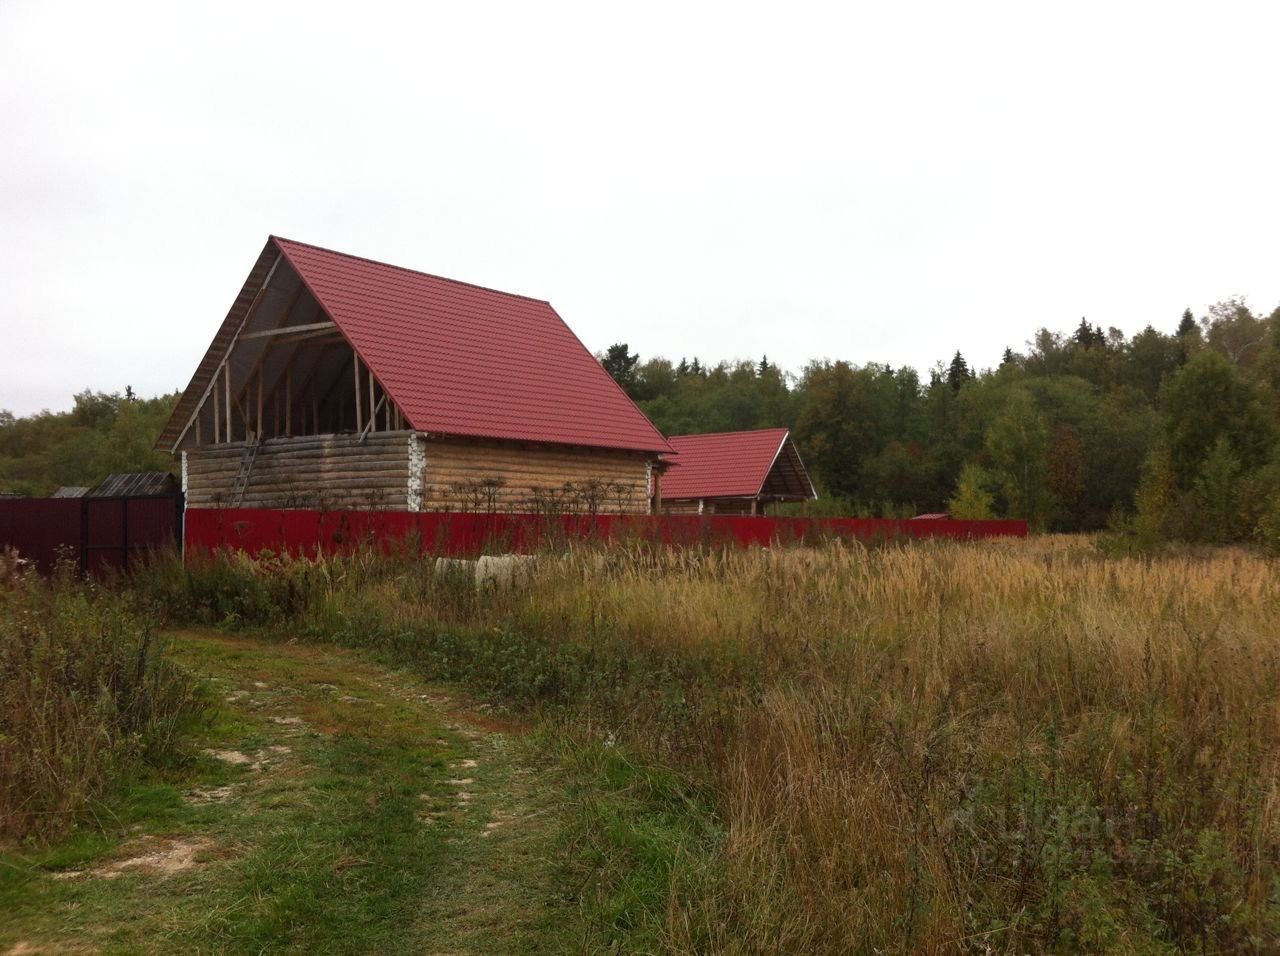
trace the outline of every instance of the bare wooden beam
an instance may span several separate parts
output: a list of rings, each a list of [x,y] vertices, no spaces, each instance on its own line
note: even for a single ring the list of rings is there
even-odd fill
[[[221,423],[220,404],[216,386],[217,378],[214,379],[213,400],[213,417],[214,421],[213,444],[219,443],[221,439]]]
[[[372,411],[369,422],[360,433],[359,438],[363,441],[370,429],[374,428],[377,419],[377,415],[382,406],[387,400],[385,391],[379,401],[378,405]]]
[[[264,387],[261,368],[259,368],[257,376],[257,435],[260,440],[263,433],[263,427]]]
[[[297,353],[296,348],[288,353],[284,366],[276,375],[266,391],[266,398],[268,403],[274,402],[278,393],[285,384],[286,373],[296,359]],[[319,316],[324,314],[318,302],[311,300],[311,310],[312,316]],[[273,351],[277,351],[290,343],[278,341],[271,341],[269,348]],[[265,359],[266,355],[265,350],[263,355],[260,359],[260,367],[265,368]],[[292,308],[288,314],[292,316]],[[287,316],[281,318],[282,323]]]
[[[345,422],[348,411],[348,406],[344,400],[345,392],[342,388],[342,383],[348,379],[347,370],[348,364],[354,362],[355,356],[354,351],[349,351],[326,386],[317,390],[317,394],[321,397],[320,402],[322,414],[333,417],[337,423],[335,429],[339,432]]]
[[[375,382],[373,373],[371,367],[368,370],[368,393],[370,413],[370,425],[376,432],[376,422],[377,412],[374,406],[375,398]]]
[[[307,373],[306,378],[297,390],[298,397],[300,401],[308,395],[315,399],[319,395],[328,395],[347,372],[347,361],[339,362],[337,374],[322,388],[315,388],[319,382],[325,359],[335,354],[331,351],[316,352]],[[315,429],[320,419],[312,415],[311,428]],[[306,434],[306,425],[302,426],[302,434]],[[316,411],[315,402],[312,406],[312,412]],[[303,421],[307,416],[303,415]]]
[[[299,347],[320,347],[347,342],[343,336],[326,332],[322,333],[316,333],[272,341],[273,346],[297,345]]]
[[[285,435],[292,435],[292,369],[295,356],[290,356],[285,371]]]
[[[206,402],[209,398],[210,393],[207,389],[197,406],[192,418],[196,432],[196,442],[197,446],[202,445],[201,434],[201,420]],[[216,413],[216,393],[214,397],[215,409]],[[217,438],[216,427],[215,429],[215,443]]]
[[[310,333],[333,330],[337,328],[336,324],[331,321],[326,321],[301,325],[289,326],[281,326],[271,329],[241,335],[240,340],[245,341],[299,333]],[[288,316],[288,309],[284,314]]]
[[[363,432],[363,418],[361,400],[360,363],[358,355],[353,348],[353,361],[355,404],[356,432]]]
[[[231,392],[230,377],[230,366],[224,361],[222,368],[224,373],[224,394],[225,404],[226,442],[232,442]]]
[[[242,398],[246,397],[255,375],[260,374],[275,343],[267,342],[248,376],[240,393]],[[276,323],[276,329],[283,327],[293,313],[304,289],[304,284],[300,280],[297,288],[280,314]],[[316,312],[320,312],[318,303],[316,303]],[[246,336],[241,336],[242,341]]]
[[[197,407],[202,404],[214,388],[220,370],[225,367],[241,332],[254,314],[273,277],[283,257],[278,253],[272,266],[246,312],[230,342],[218,368],[215,369]],[[195,413],[187,421],[170,450],[176,452],[192,426],[195,419]]]

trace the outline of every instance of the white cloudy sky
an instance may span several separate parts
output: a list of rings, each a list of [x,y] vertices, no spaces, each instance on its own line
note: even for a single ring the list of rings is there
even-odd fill
[[[64,408],[82,387],[152,393],[184,386],[269,232],[549,300],[594,351],[623,340],[646,356],[769,357],[795,370],[813,356],[928,366],[959,348],[978,366],[994,365],[1004,345],[1020,346],[1038,325],[1069,330],[1081,318],[1133,332],[1149,322],[1172,329],[1180,313],[1237,293],[1267,312],[1280,302],[1280,80],[1274,57],[1280,19],[1273,4],[990,3],[700,4],[64,3],[0,0],[0,409]]]

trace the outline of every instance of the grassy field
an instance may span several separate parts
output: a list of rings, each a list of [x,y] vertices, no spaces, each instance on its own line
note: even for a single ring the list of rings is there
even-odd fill
[[[1280,582],[1274,563],[1242,550],[1115,559],[1084,538],[906,546],[651,552],[643,547],[545,558],[529,581],[479,591],[428,566],[363,555],[321,563],[237,558],[181,567],[161,563],[133,581],[126,601],[134,614],[184,629],[172,645],[188,671],[245,685],[234,659],[244,653],[255,669],[314,666],[316,675],[261,679],[292,688],[285,706],[308,729],[282,743],[288,727],[220,696],[200,732],[202,750],[289,747],[299,767],[288,798],[263,807],[258,787],[199,755],[169,784],[173,833],[207,833],[225,813],[225,838],[203,847],[210,861],[178,879],[212,880],[216,871],[224,900],[171,922],[169,938],[242,949],[343,949],[329,928],[401,927],[380,948],[397,951],[591,951],[848,952],[1270,950],[1280,941],[1280,821],[1277,820]],[[536,821],[521,837],[536,842],[515,869],[503,858],[467,857],[495,845],[474,831],[499,817],[466,817],[459,835],[409,827],[407,805],[422,792],[450,793],[450,762],[477,760],[438,728],[445,717],[417,716],[407,724],[361,720],[320,685],[347,687],[343,661],[382,668],[384,682],[434,695],[450,687],[458,708],[516,719],[502,730],[473,725],[490,754],[493,793],[507,793]],[[37,938],[64,893],[100,893],[100,907],[73,910],[89,923],[117,933],[123,880],[94,881],[91,868],[66,848],[92,841],[83,822],[71,836],[22,845],[24,879],[8,879],[5,908],[28,922],[1,939]],[[331,826],[290,825],[291,801],[310,806],[332,790]],[[231,802],[192,805],[193,789],[239,785]],[[385,855],[351,851],[359,862],[343,869],[340,848],[386,842]],[[438,904],[442,872],[458,875],[453,904]],[[89,867],[90,878],[52,880],[50,870]],[[331,899],[349,902],[351,914],[329,921]]]

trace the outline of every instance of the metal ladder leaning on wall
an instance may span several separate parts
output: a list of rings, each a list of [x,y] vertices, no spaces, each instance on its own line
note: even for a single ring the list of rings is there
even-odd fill
[[[241,457],[238,470],[233,480],[230,498],[230,506],[234,508],[240,507],[261,443],[261,438],[255,435],[246,441],[245,447]]]

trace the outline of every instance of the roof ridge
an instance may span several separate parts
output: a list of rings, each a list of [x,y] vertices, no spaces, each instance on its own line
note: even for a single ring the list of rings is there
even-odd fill
[[[273,234],[269,234],[269,240],[278,243],[284,243],[363,262],[408,273],[483,291],[541,304],[550,305],[549,300],[498,289],[411,268],[384,261],[356,255],[306,242],[291,239]]]

